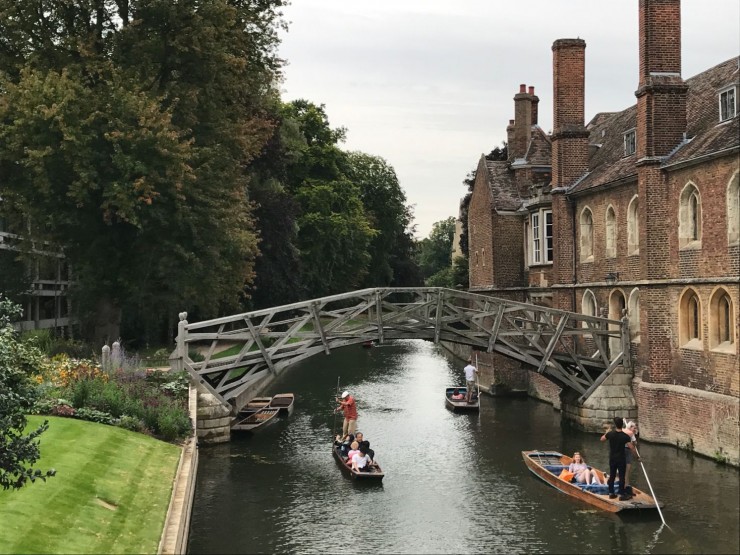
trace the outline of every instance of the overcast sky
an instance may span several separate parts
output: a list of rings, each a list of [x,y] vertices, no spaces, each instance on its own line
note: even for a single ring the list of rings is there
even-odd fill
[[[418,238],[427,236],[434,223],[457,214],[460,199],[467,192],[462,180],[475,168],[480,157],[505,141],[505,127],[514,114],[513,98],[521,82],[533,86],[540,99],[539,124],[546,132],[552,129],[552,41],[561,38],[583,38],[586,42],[586,122],[597,112],[622,110],[634,104],[638,73],[638,0],[457,0],[294,0],[284,12],[290,28],[282,37],[281,55],[288,62],[282,87],[284,100],[303,98],[325,106],[332,127],[347,127],[348,136],[343,148],[380,156],[394,167],[409,202],[413,205]],[[682,0],[682,26],[683,78],[688,78],[740,53],[740,2],[736,0]]]

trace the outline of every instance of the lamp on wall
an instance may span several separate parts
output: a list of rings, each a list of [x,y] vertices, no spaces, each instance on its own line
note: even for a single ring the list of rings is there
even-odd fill
[[[607,285],[612,285],[616,284],[619,280],[619,273],[617,272],[611,272],[606,274],[605,279]]]

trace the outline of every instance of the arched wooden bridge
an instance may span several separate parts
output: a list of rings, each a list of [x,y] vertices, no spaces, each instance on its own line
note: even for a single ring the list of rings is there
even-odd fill
[[[440,288],[380,288],[362,290],[200,322],[188,323],[184,312],[179,322],[175,366],[184,369],[223,403],[238,404],[244,393],[270,374],[276,375],[292,364],[318,354],[330,354],[334,349],[370,341],[380,343],[396,339],[421,339],[465,344],[482,351],[499,353],[523,362],[561,387],[573,389],[584,401],[618,365],[629,365],[627,322],[589,316],[462,291]]]

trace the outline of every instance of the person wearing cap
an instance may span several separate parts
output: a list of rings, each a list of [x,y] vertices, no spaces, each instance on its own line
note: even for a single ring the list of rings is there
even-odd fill
[[[356,430],[356,424],[358,416],[355,400],[349,393],[348,391],[344,391],[341,396],[341,399],[336,399],[339,404],[336,410],[342,410],[344,414],[343,431],[343,436],[350,434],[354,434]]]

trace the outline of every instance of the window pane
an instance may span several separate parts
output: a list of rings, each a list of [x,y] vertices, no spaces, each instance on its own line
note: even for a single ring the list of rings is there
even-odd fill
[[[532,214],[531,219],[532,223],[533,255],[533,263],[541,263],[541,252],[540,233],[539,218],[539,214]]]
[[[553,228],[552,211],[544,211],[545,221],[545,234],[546,252],[546,256],[545,260],[548,262],[553,262]]]

